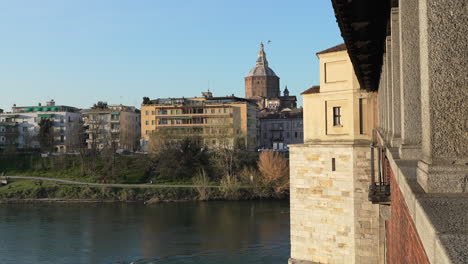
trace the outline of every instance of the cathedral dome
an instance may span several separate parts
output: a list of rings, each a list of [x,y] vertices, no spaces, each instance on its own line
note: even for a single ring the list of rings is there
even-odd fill
[[[264,46],[262,42],[260,45],[260,50],[258,54],[258,58],[256,64],[256,66],[248,73],[247,77],[256,76],[277,76],[274,71],[270,68],[268,66],[268,62],[266,58],[266,55],[264,51]]]

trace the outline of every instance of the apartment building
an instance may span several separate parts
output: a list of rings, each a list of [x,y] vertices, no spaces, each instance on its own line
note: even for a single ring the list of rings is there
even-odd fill
[[[140,111],[133,106],[117,105],[109,105],[104,102],[99,102],[89,109],[85,109],[81,111],[83,116],[84,129],[86,145],[90,149],[99,151],[104,149],[136,151],[139,147],[139,142],[141,134],[140,121]]]
[[[233,146],[235,142],[241,140],[244,145],[249,149],[256,149],[257,145],[257,135],[258,109],[255,102],[247,99],[239,98],[234,96],[214,97],[211,92],[204,92],[202,97],[186,98],[161,98],[153,100],[146,98],[141,108],[142,112],[141,126],[142,132],[142,145],[144,149],[148,149],[148,144],[152,136],[163,130],[169,130],[175,135],[197,135],[202,136],[205,144],[209,146],[214,147],[226,144]]]
[[[81,114],[78,108],[62,105],[56,105],[55,100],[50,100],[44,105],[40,104],[33,106],[18,106],[14,105],[11,112],[4,113],[0,113],[0,121],[3,125],[1,130],[7,130],[6,127],[17,127],[17,137],[14,143],[18,149],[39,149],[46,146],[41,146],[39,136],[41,121],[47,119],[51,125],[50,146],[46,147],[52,151],[59,152],[66,152],[71,150],[77,131],[80,127]],[[5,136],[5,141],[8,139]]]
[[[19,130],[18,125],[16,122],[12,122],[2,121],[0,119],[0,151],[4,151],[10,149],[16,149],[17,147],[17,143]],[[0,109],[0,114],[3,114],[3,109]]]
[[[299,144],[303,143],[303,116],[302,109],[296,109],[292,110],[288,108],[278,112],[269,112],[261,113],[259,120],[260,124],[259,129],[259,147],[263,149],[288,150],[290,144]]]

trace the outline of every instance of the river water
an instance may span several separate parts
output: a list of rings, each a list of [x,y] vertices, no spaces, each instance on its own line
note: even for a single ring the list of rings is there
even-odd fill
[[[195,202],[163,203],[148,205],[132,203],[66,204],[0,204],[0,264],[70,263],[127,263],[144,264],[155,263],[159,264],[186,263],[194,264],[267,263],[286,263],[290,253],[289,224],[289,203],[282,201],[235,201],[231,202]]]

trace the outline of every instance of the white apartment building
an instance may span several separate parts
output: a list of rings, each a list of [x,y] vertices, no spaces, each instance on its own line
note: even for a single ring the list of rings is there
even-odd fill
[[[53,139],[53,152],[66,152],[72,150],[72,145],[75,145],[81,126],[81,114],[78,108],[61,105],[56,105],[54,100],[49,100],[45,105],[39,104],[34,106],[18,106],[14,105],[11,112],[0,113],[0,122],[18,125],[18,136],[16,143],[18,149],[37,149],[41,148],[38,137],[40,129],[39,123],[43,119],[48,119],[52,121]]]

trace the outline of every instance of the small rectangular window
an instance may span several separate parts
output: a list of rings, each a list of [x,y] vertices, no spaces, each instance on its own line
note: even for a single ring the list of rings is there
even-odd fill
[[[332,171],[336,171],[336,163],[335,158],[332,158]]]
[[[336,126],[340,126],[342,125],[341,120],[341,107],[333,107],[333,125]]]

